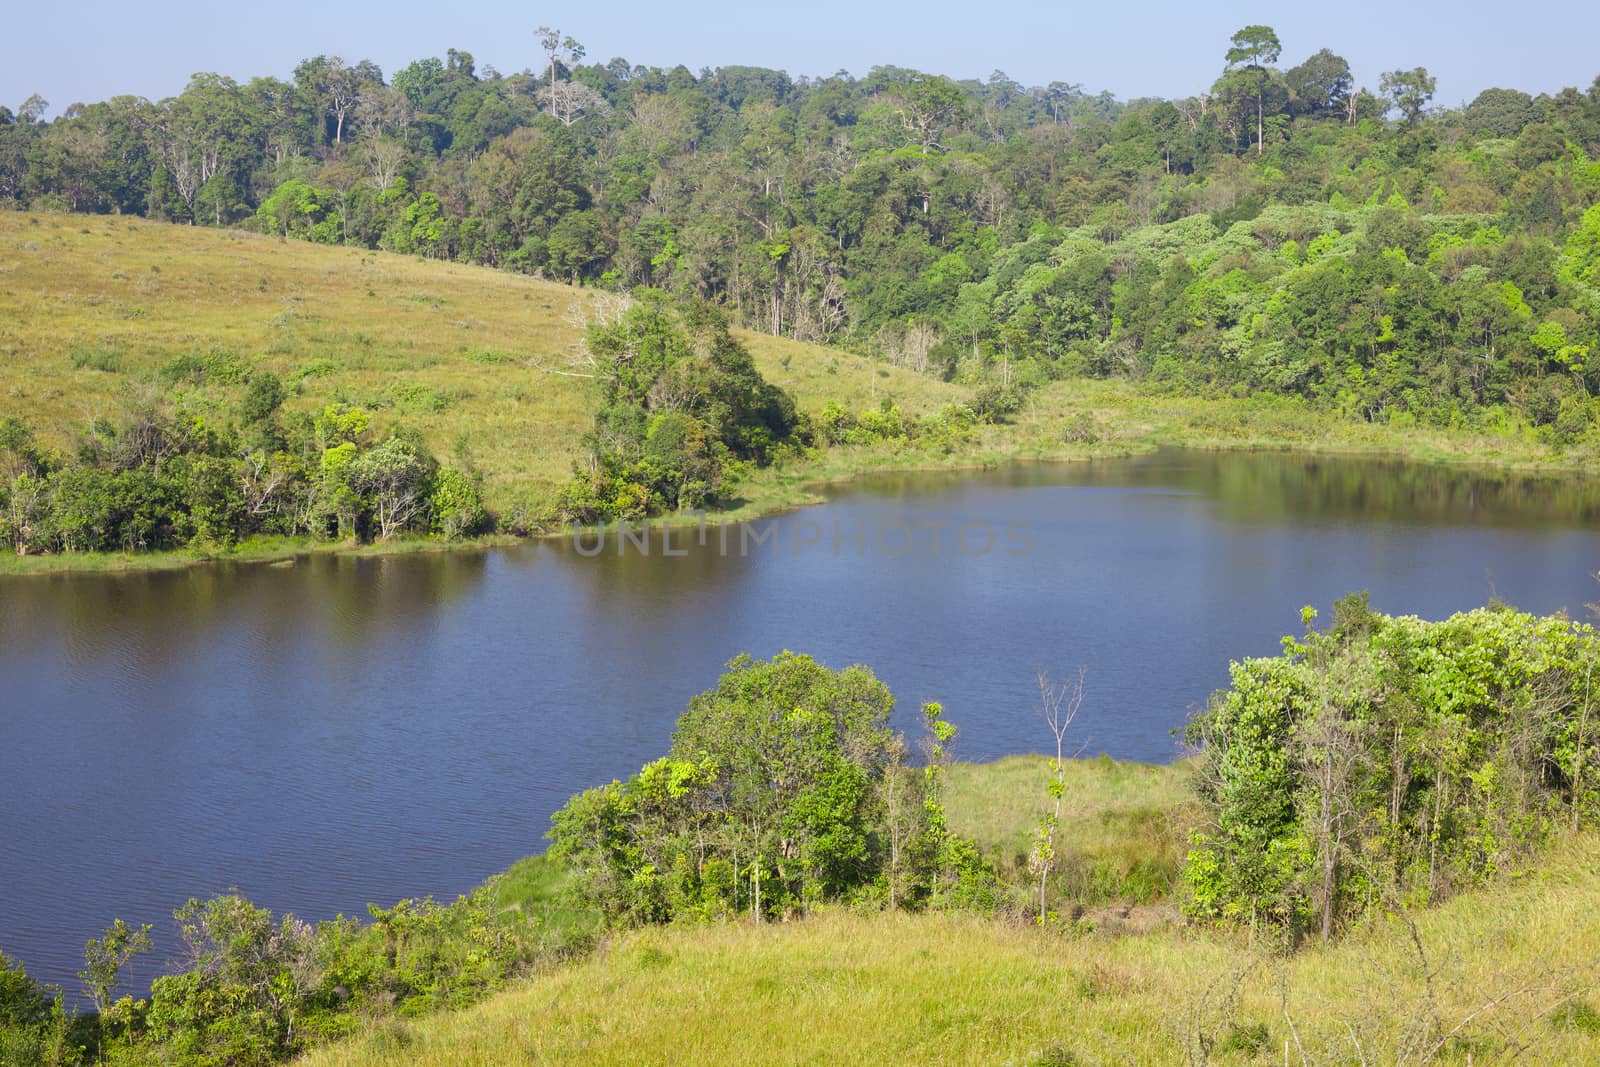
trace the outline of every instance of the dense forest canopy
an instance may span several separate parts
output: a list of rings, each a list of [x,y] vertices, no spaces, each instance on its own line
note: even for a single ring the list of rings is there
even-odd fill
[[[531,69],[502,75],[457,48],[390,72],[325,54],[302,61],[289,80],[197,74],[179,96],[157,102],[130,96],[68,107],[52,122],[38,97],[0,115],[0,203],[86,212],[122,212],[477,263],[620,289],[648,287],[713,302],[750,328],[854,349],[935,374],[1010,388],[1066,375],[1126,376],[1171,389],[1294,394],[1360,418],[1536,425],[1555,442],[1574,442],[1593,428],[1600,258],[1600,83],[1545,96],[1494,87],[1461,108],[1433,108],[1434,80],[1423,67],[1385,72],[1376,87],[1357,86],[1347,60],[1322,48],[1300,59],[1268,26],[1248,26],[1217,46],[1219,77],[1187,98],[1118,100],[1063,82],[1028,88],[999,73],[971,82],[891,66],[815,79],[737,65],[698,72],[589,61],[579,41],[543,27],[530,43]]]

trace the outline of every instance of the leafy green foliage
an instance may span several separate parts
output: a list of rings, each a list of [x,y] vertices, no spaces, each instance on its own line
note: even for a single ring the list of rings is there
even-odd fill
[[[759,920],[805,909],[820,902],[888,900],[903,907],[975,899],[988,872],[980,857],[946,830],[938,800],[937,754],[924,779],[906,773],[899,759],[904,744],[888,727],[893,698],[865,667],[832,672],[806,656],[784,653],[767,662],[736,658],[716,688],[696,697],[678,723],[669,754],[628,779],[581,793],[552,818],[552,855],[577,870],[582,893],[611,924],[714,918],[746,912]],[[929,714],[937,745],[945,745],[954,732],[931,704]]]
[[[495,905],[506,897],[495,882],[446,906],[430,899],[400,901],[391,908],[369,907],[371,923],[341,917],[314,926],[290,916],[279,917],[235,894],[189,901],[174,914],[186,953],[175,969],[155,979],[146,998],[115,997],[121,970],[133,956],[150,949],[149,926],[134,928],[119,920],[86,946],[83,984],[97,1010],[80,1016],[66,1011],[58,991],[41,988],[14,962],[0,953],[0,1061],[9,1064],[234,1064],[247,1067],[285,1062],[312,1046],[350,1033],[361,1019],[407,1018],[476,1002],[546,955],[558,958],[587,945],[592,925],[584,914],[568,908],[553,922],[560,889],[546,882],[521,888],[515,912]]]
[[[75,1062],[75,1051],[68,1045],[68,1023],[58,991],[45,989],[28,976],[19,962],[0,952],[0,1064],[65,1064]]]
[[[276,374],[250,372],[248,362],[227,351],[180,356],[162,368],[171,390],[163,403],[130,411],[119,421],[98,420],[80,442],[76,464],[42,452],[28,428],[17,419],[0,420],[0,535],[17,553],[137,551],[191,546],[205,551],[222,550],[256,534],[387,539],[409,532],[431,531],[450,539],[471,536],[491,527],[478,475],[439,465],[418,435],[402,426],[375,440],[372,412],[337,402],[312,415],[281,416],[288,391]]]
[[[1436,900],[1525,862],[1557,824],[1578,824],[1600,810],[1593,768],[1600,751],[1593,681],[1600,658],[1600,640],[1590,626],[1491,606],[1437,623],[1371,613],[1363,596],[1340,601],[1331,628],[1286,641],[1284,656],[1234,663],[1231,686],[1191,728],[1192,738],[1205,744],[1202,795],[1210,814],[1208,827],[1196,834],[1186,873],[1194,915],[1283,931],[1289,938],[1319,927],[1324,939],[1344,923],[1401,902]]]
[[[586,442],[590,452],[589,472],[579,474],[562,492],[559,505],[567,518],[585,522],[638,519],[661,511],[701,508],[715,501],[729,468],[736,465],[766,466],[794,449],[800,421],[791,397],[762,378],[747,350],[731,335],[726,317],[704,304],[677,307],[662,293],[645,293],[614,322],[595,324],[589,331],[588,346],[597,369],[600,405]]]

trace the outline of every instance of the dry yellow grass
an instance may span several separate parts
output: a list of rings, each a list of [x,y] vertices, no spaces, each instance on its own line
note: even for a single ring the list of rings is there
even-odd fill
[[[582,379],[555,372],[570,371],[596,293],[492,270],[347,248],[314,245],[245,232],[162,224],[121,217],[0,212],[0,415],[20,415],[56,447],[69,447],[78,430],[158,390],[158,369],[177,355],[222,348],[281,375],[295,391],[290,407],[313,408],[336,398],[392,404],[408,385],[423,387],[444,404],[443,411],[400,404],[379,416],[418,426],[445,458],[462,441],[485,473],[491,506],[543,495],[570,474],[593,402]],[[951,385],[849,355],[781,339],[744,334],[762,371],[814,411],[832,399],[860,408],[889,395],[911,413],[929,412],[964,393]],[[99,360],[115,370],[74,365]]]
[[[786,925],[651,929],[620,938],[595,957],[523,982],[470,1011],[409,1022],[386,1022],[307,1058],[307,1067],[545,1063],[1171,1064],[1189,1062],[1329,1064],[1600,1063],[1600,1016],[1594,1012],[1600,936],[1600,844],[1592,837],[1563,844],[1541,875],[1472,894],[1416,917],[1416,941],[1402,921],[1385,921],[1328,949],[1312,948],[1285,960],[1234,937],[1174,926],[1139,935],[1076,937],[964,915],[828,915]]]

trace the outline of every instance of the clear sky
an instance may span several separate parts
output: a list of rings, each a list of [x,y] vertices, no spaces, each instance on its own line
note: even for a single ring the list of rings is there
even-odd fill
[[[748,63],[813,76],[889,63],[969,79],[1000,69],[1027,86],[1060,80],[1128,97],[1189,95],[1214,81],[1232,31],[1251,22],[1274,25],[1283,43],[1286,67],[1325,46],[1348,58],[1360,83],[1374,87],[1382,70],[1425,66],[1438,77],[1437,104],[1460,104],[1490,85],[1551,92],[1567,84],[1587,89],[1600,70],[1600,4],[1593,0],[1490,2],[1486,0],[1352,0],[1324,4],[1071,2],[951,3],[944,0],[880,3],[863,0],[806,0],[798,4],[620,1],[564,5],[482,0],[452,3],[278,0],[262,4],[178,0],[145,6],[87,0],[62,7],[47,2],[10,4],[0,29],[0,103],[14,108],[34,91],[50,100],[52,115],[71,103],[126,93],[157,99],[180,91],[191,73],[207,69],[243,79],[263,73],[287,78],[299,59],[320,53],[377,61],[387,75],[414,59],[456,47],[507,73],[538,64],[532,29],[542,23],[559,27],[585,44],[592,60],[619,56],[648,65],[703,67]]]

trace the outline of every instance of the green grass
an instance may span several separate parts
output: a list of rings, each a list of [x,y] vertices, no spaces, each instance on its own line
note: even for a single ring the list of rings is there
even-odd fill
[[[599,917],[579,902],[572,892],[573,875],[570,870],[545,855],[525,857],[488,883],[494,906],[502,916],[534,923],[546,934],[563,941],[580,941],[593,937],[598,929]]]
[[[1039,436],[1047,441],[1073,412],[1086,416],[1102,443],[1144,448],[1162,445],[1207,450],[1283,450],[1308,453],[1395,457],[1420,462],[1483,467],[1505,470],[1592,472],[1597,458],[1592,446],[1558,450],[1542,442],[1527,428],[1510,428],[1502,433],[1399,423],[1372,423],[1346,418],[1292,399],[1263,396],[1249,399],[1168,396],[1147,392],[1125,381],[1075,380],[1050,383],[1034,398],[1038,410],[1025,409],[1017,418],[1020,427],[1040,426]]]
[[[1056,839],[1058,866],[1048,894],[1092,909],[1091,918],[1110,918],[1103,905],[1147,905],[1171,900],[1187,848],[1187,835],[1198,814],[1191,801],[1189,764],[1152,765],[1100,759],[1067,761],[1062,811]],[[1008,880],[1019,884],[1031,881],[1025,871],[1036,825],[1049,806],[1050,761],[1041,756],[1016,756],[985,764],[956,764],[949,773],[948,806],[952,829],[974,840]]]
[[[1587,838],[1565,844],[1539,876],[1472,894],[1416,917],[1416,939],[1402,921],[1385,921],[1330,948],[1310,948],[1285,961],[1237,937],[1171,926],[1131,935],[1101,932],[1075,936],[967,915],[827,914],[791,924],[654,928],[619,937],[588,959],[535,976],[467,1011],[398,1024],[386,1021],[304,1060],[311,1067],[375,1067],[380,1064],[687,1063],[1164,1064],[1194,1062],[1278,1064],[1289,1045],[1292,1063],[1590,1063],[1600,1055],[1593,994],[1600,929],[1600,842]]]
[[[322,542],[279,536],[258,536],[226,549],[191,548],[157,551],[55,554],[16,556],[7,552],[0,553],[0,576],[36,576],[67,573],[94,573],[111,574],[175,570],[199,565],[222,563],[291,566],[299,559],[319,555],[361,556],[394,555],[431,552],[483,550],[520,543],[520,539],[510,535],[486,535],[465,540],[449,541],[434,537],[401,538],[382,543]]]
[[[546,968],[471,1009],[413,1020],[373,1019],[350,1039],[307,1056],[306,1067],[375,1067],[393,1064],[611,1063],[1248,1064],[1292,1064],[1594,1062],[1600,1055],[1600,910],[1600,837],[1559,840],[1539,870],[1460,897],[1442,907],[1383,919],[1337,943],[1284,957],[1240,934],[1185,926],[1169,905],[1146,924],[1106,921],[1118,908],[1091,909],[1090,921],[1049,927],[966,914],[859,913],[828,909],[803,920],[757,926],[745,922],[647,929],[614,936],[580,961]],[[1187,765],[1152,766],[1097,759],[1069,763],[1062,840],[1071,854],[1172,859],[1182,845],[1159,826],[1182,831],[1192,818]],[[1031,756],[950,768],[947,804],[952,825],[998,857],[1019,846],[1042,802],[1046,760]],[[593,919],[567,902],[565,873],[542,858],[532,858],[490,883],[502,910],[533,916],[567,933],[592,929]]]
[[[69,450],[81,429],[167,387],[162,371],[180,357],[221,352],[225,362],[277,372],[292,389],[289,408],[309,410],[338,398],[375,407],[381,421],[416,425],[439,455],[449,457],[462,442],[486,476],[488,503],[497,510],[544,497],[570,475],[593,404],[577,361],[584,324],[602,294],[488,269],[294,241],[243,232],[162,224],[122,217],[0,212],[0,415],[20,415],[55,447]],[[813,411],[834,400],[860,409],[889,396],[910,414],[924,414],[966,394],[958,387],[840,352],[741,332],[763,372]],[[195,386],[195,402],[203,407],[207,391],[237,386]]]

